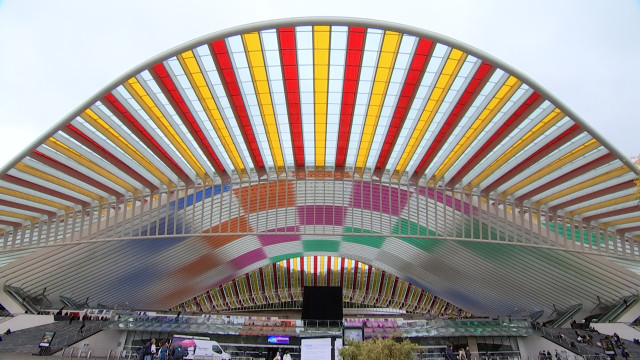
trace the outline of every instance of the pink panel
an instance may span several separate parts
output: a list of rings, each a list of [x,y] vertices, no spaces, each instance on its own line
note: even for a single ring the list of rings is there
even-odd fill
[[[267,230],[267,233],[274,233],[273,235],[269,234],[263,234],[257,236],[262,246],[267,246],[286,242],[297,241],[301,240],[301,235],[289,235],[288,233],[297,232],[301,231],[298,226],[289,226],[275,229],[271,229]],[[281,232],[283,234],[277,234]]]
[[[231,260],[230,263],[238,270],[242,269],[250,265],[267,258],[266,254],[262,248],[258,248],[248,252],[236,258]]]
[[[343,226],[346,211],[345,207],[340,206],[322,205],[305,205],[297,207],[300,225],[328,225]]]
[[[350,204],[351,207],[361,209],[384,213],[396,216],[404,209],[407,204],[409,196],[407,191],[377,184],[354,182]]]

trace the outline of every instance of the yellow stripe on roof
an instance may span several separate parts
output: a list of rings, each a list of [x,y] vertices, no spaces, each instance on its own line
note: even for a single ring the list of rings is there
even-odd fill
[[[166,138],[201,179],[209,178],[203,168],[198,162],[186,145],[178,135],[160,110],[135,77],[133,77],[121,85],[126,89],[154,123]]]
[[[483,181],[513,158],[538,138],[542,136],[565,116],[561,111],[562,110],[556,108],[539,123],[512,146],[490,165],[487,167],[469,183],[468,188],[472,189],[479,185]]]
[[[33,223],[35,222],[39,222],[40,218],[23,214],[19,213],[12,212],[0,210],[0,216],[3,216],[13,218],[21,219],[29,221]]]
[[[72,183],[49,174],[45,172],[30,166],[23,163],[19,163],[15,165],[14,169],[36,177],[41,179],[49,183],[54,184],[67,189],[74,192],[85,196],[98,201],[102,202],[106,200],[105,198],[97,194]]]
[[[575,185],[539,200],[534,203],[534,206],[538,207],[542,204],[546,204],[550,202],[576,192],[615,178],[629,173],[629,167],[623,166],[587,180],[579,184]]]
[[[406,169],[417,149],[427,130],[455,79],[467,56],[467,54],[457,49],[452,49],[427,103],[422,113],[410,138],[406,148],[395,170],[395,175],[401,175]]]
[[[49,147],[62,154],[81,165],[83,167],[101,176],[126,189],[132,186],[121,178],[106,170],[103,167],[96,164],[68,146],[53,138],[51,138],[44,142]],[[161,178],[158,179],[161,181],[166,178],[167,184],[171,184],[171,182],[164,174],[160,173]],[[132,192],[137,195],[142,193],[137,189]]]
[[[171,181],[152,163],[145,157],[131,144],[122,137],[102,119],[90,109],[87,110],[79,116],[93,127],[120,149],[155,177],[167,185],[171,184]],[[134,187],[128,184],[125,188],[126,189],[133,192]]]
[[[571,218],[576,215],[581,214],[600,209],[621,204],[637,200],[637,194],[631,194],[617,198],[592,205],[569,212],[564,216],[567,218]]]
[[[284,161],[272,100],[269,83],[259,33],[253,32],[242,35],[250,71],[252,76],[254,86],[258,103],[261,111],[262,118],[273,159],[275,167],[280,170],[284,169]]]
[[[524,179],[505,191],[500,196],[502,199],[516,192],[566,165],[575,160],[585,155],[601,146],[595,139],[591,139],[579,147],[569,153],[528,177]]]
[[[327,125],[328,89],[329,75],[329,59],[331,30],[330,26],[313,26],[313,40],[314,90],[315,146],[315,166],[320,167],[325,166],[326,137]]]
[[[227,127],[200,68],[192,50],[190,50],[176,56],[203,107],[213,128],[227,153],[234,167],[239,174],[245,173],[245,167],[231,135]]]
[[[435,182],[439,182],[446,173],[464,153],[479,136],[486,127],[500,111],[503,107],[521,86],[522,82],[513,76],[509,76],[508,78],[492,99],[464,135],[459,142],[450,153],[434,175]]]
[[[601,223],[600,226],[606,228],[613,226],[631,223],[640,222],[640,216],[635,216],[637,217],[632,217]]]
[[[2,194],[28,201],[29,202],[33,202],[37,203],[51,207],[63,210],[66,212],[70,212],[74,210],[73,208],[65,205],[31,195],[22,192],[11,190],[6,188],[0,187],[0,194]]]
[[[391,31],[385,31],[385,35],[383,41],[370,98],[357,158],[356,159],[356,169],[361,170],[365,167],[376,131],[379,118],[384,102],[402,38],[402,34]]]

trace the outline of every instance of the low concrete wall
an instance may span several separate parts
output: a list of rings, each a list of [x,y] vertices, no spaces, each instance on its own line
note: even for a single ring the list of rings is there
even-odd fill
[[[635,338],[640,339],[640,331],[636,330],[636,329],[629,326],[625,323],[591,323],[591,327],[592,327],[602,334],[609,335],[613,335],[613,333],[617,333],[621,339],[625,339],[631,341]]]
[[[1,304],[12,314],[23,314],[24,312],[24,308],[20,305],[10,296],[4,291],[0,290],[0,304]]]
[[[7,329],[11,329],[11,331],[15,331],[33,327],[53,323],[54,321],[54,315],[41,315],[25,314],[21,314],[12,318],[0,323],[0,333],[5,333]]]
[[[538,353],[542,350],[551,352],[551,353],[555,360],[555,350],[562,351],[566,351],[569,359],[573,359],[576,355],[568,350],[549,340],[538,335],[530,335],[532,336],[520,337],[517,338],[519,348],[522,360],[538,360]]]

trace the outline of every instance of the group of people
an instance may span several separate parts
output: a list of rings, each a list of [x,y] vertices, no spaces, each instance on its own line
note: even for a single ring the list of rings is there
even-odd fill
[[[460,347],[457,354],[455,353],[453,348],[453,344],[449,342],[445,351],[445,360],[472,360],[470,351],[469,346],[464,347]]]
[[[593,336],[588,333],[581,334],[576,330],[575,329],[576,337],[576,341],[579,343],[583,343],[589,345],[593,345]]]
[[[625,359],[631,358],[630,357],[630,355],[620,337],[617,333],[614,332],[614,334],[610,336],[609,335],[605,336],[605,339],[607,339],[615,345],[620,351],[620,355]]]
[[[273,359],[274,360],[292,360],[291,356],[288,352],[288,350],[285,350],[279,349],[274,352],[267,355],[267,359],[269,360]]]
[[[548,350],[543,350],[539,351],[538,356],[538,360],[554,360],[555,356],[555,360],[564,360],[568,359],[568,356],[566,351],[558,351],[558,349],[555,350],[555,355],[552,355],[550,351]]]
[[[187,355],[187,351],[183,348],[181,344],[177,344],[171,347],[168,341],[161,341],[156,347],[156,339],[152,339],[148,342],[138,351],[138,355],[137,360],[181,360]]]

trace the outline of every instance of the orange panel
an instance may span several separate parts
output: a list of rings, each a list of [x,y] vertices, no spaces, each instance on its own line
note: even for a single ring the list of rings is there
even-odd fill
[[[242,233],[253,232],[247,220],[246,216],[241,216],[241,217],[230,219],[219,224],[204,232],[205,233],[224,233],[235,232]],[[213,249],[217,249],[246,235],[241,234],[236,235],[231,235],[211,236],[205,237],[201,240]]]
[[[272,182],[265,184],[260,184],[233,190],[236,197],[245,213],[254,213],[274,209],[292,207],[296,205],[293,182],[289,181],[283,181],[281,182]]]
[[[161,296],[161,301],[175,303],[180,301],[184,301],[185,294],[189,294],[194,289],[188,284],[183,285],[178,287],[179,288],[174,288],[164,293],[162,297]]]
[[[192,277],[196,277],[213,269],[224,263],[222,260],[210,253],[206,253],[192,260],[188,263],[184,265],[177,269],[177,274],[182,277],[182,276],[190,278]]]

